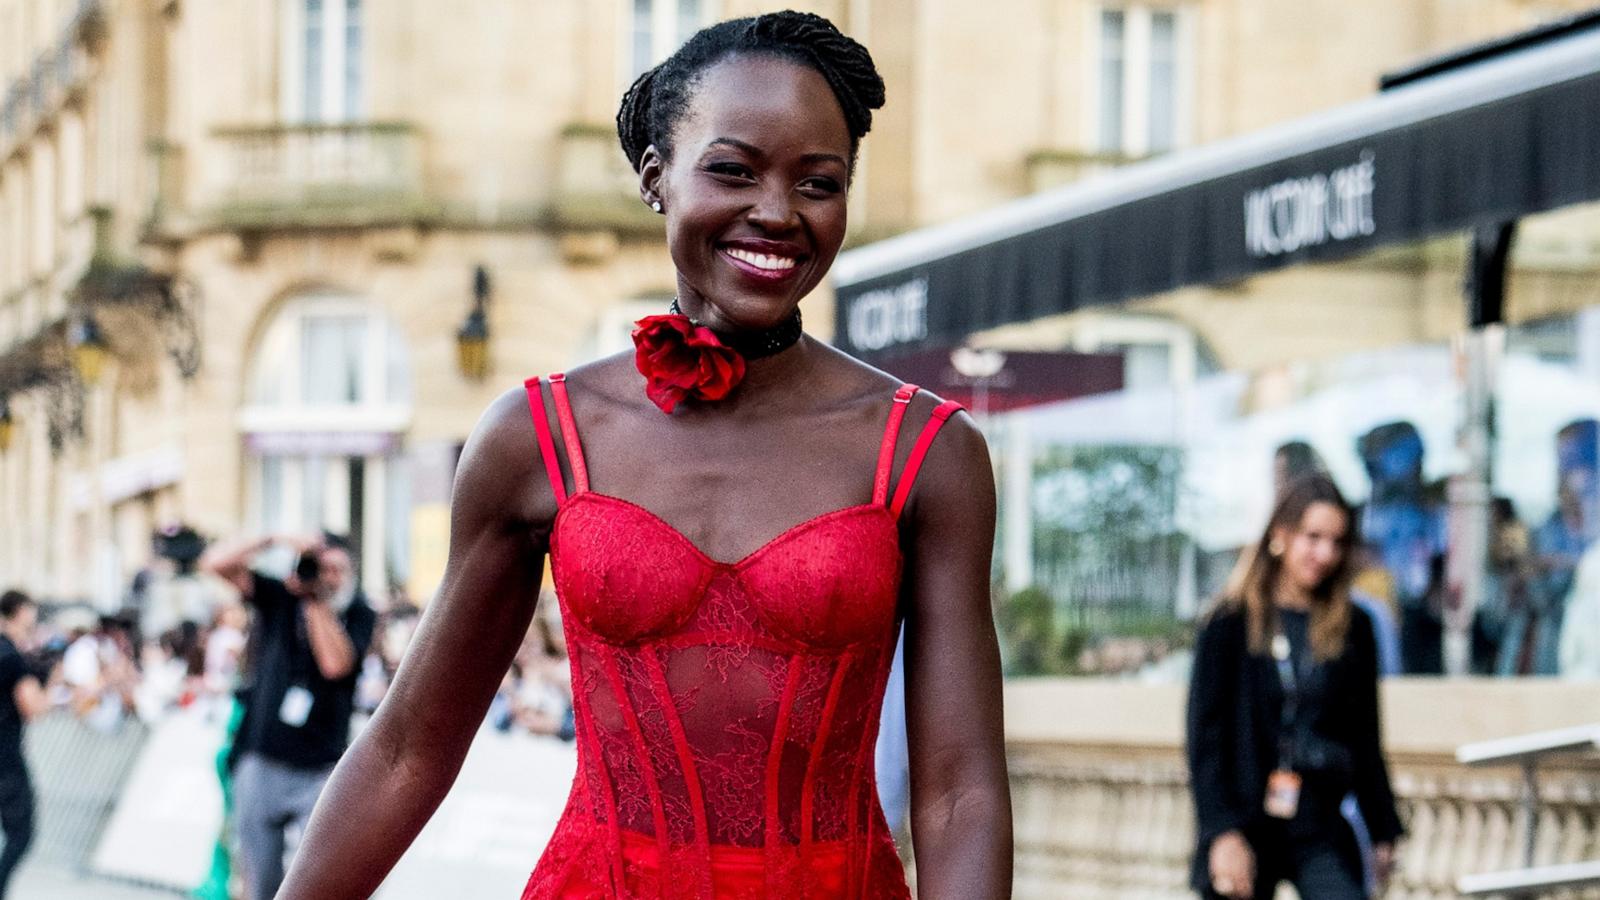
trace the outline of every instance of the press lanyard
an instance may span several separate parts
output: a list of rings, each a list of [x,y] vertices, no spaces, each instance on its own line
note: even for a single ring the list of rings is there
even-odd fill
[[[1292,657],[1290,641],[1280,628],[1272,640],[1271,648],[1284,695],[1280,719],[1279,752],[1279,769],[1293,770],[1294,728],[1298,713],[1302,683],[1305,673],[1297,670]]]

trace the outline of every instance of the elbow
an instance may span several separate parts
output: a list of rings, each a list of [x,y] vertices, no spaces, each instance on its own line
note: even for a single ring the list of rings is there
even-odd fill
[[[913,818],[921,824],[942,829],[952,824],[982,822],[985,830],[992,829],[997,833],[1009,834],[1011,825],[1010,794],[1009,783],[1003,766],[994,773],[974,768],[954,772],[934,785],[922,803],[913,803]]]
[[[318,669],[323,678],[329,681],[340,681],[355,673],[355,661],[351,658],[346,657],[334,660],[326,660],[319,658],[317,662]]]

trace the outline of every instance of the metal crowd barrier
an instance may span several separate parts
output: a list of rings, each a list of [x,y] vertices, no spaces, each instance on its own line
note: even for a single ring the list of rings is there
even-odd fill
[[[149,734],[149,727],[133,717],[125,717],[112,732],[95,729],[65,711],[53,711],[26,726],[24,748],[36,793],[36,836],[28,854],[30,861],[78,872],[87,872],[92,852]]]
[[[1463,745],[1457,752],[1457,761],[1468,766],[1518,765],[1523,771],[1523,790],[1521,806],[1524,827],[1522,869],[1463,876],[1457,881],[1457,890],[1464,896],[1501,895],[1515,897],[1531,897],[1565,889],[1600,886],[1600,860],[1535,867],[1534,858],[1539,818],[1539,792],[1538,767],[1541,762],[1556,755],[1600,753],[1600,724]]]

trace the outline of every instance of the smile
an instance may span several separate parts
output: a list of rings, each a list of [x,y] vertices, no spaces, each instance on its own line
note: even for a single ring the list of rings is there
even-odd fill
[[[749,251],[741,248],[724,246],[719,249],[721,254],[743,273],[754,278],[770,281],[786,279],[797,272],[799,260],[794,257]]]
[[[724,252],[732,258],[767,271],[779,271],[791,269],[798,263],[795,259],[781,256],[755,253],[736,248],[725,248]]]

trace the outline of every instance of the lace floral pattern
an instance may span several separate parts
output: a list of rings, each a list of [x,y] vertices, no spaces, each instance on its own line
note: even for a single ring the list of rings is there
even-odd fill
[[[825,514],[796,526],[738,562],[713,561],[673,527],[634,503],[588,490],[581,464],[573,466],[577,488],[569,498],[553,478],[561,504],[551,542],[552,571],[571,656],[579,765],[567,806],[522,898],[613,898],[856,897],[901,900],[910,896],[876,796],[872,759],[882,696],[897,631],[895,612],[902,565],[895,512],[884,500],[887,473],[881,473],[874,502]],[[528,388],[548,471],[558,471],[536,380]],[[551,379],[569,456],[579,453],[562,382]],[[904,406],[897,404],[885,441],[892,442]]]

